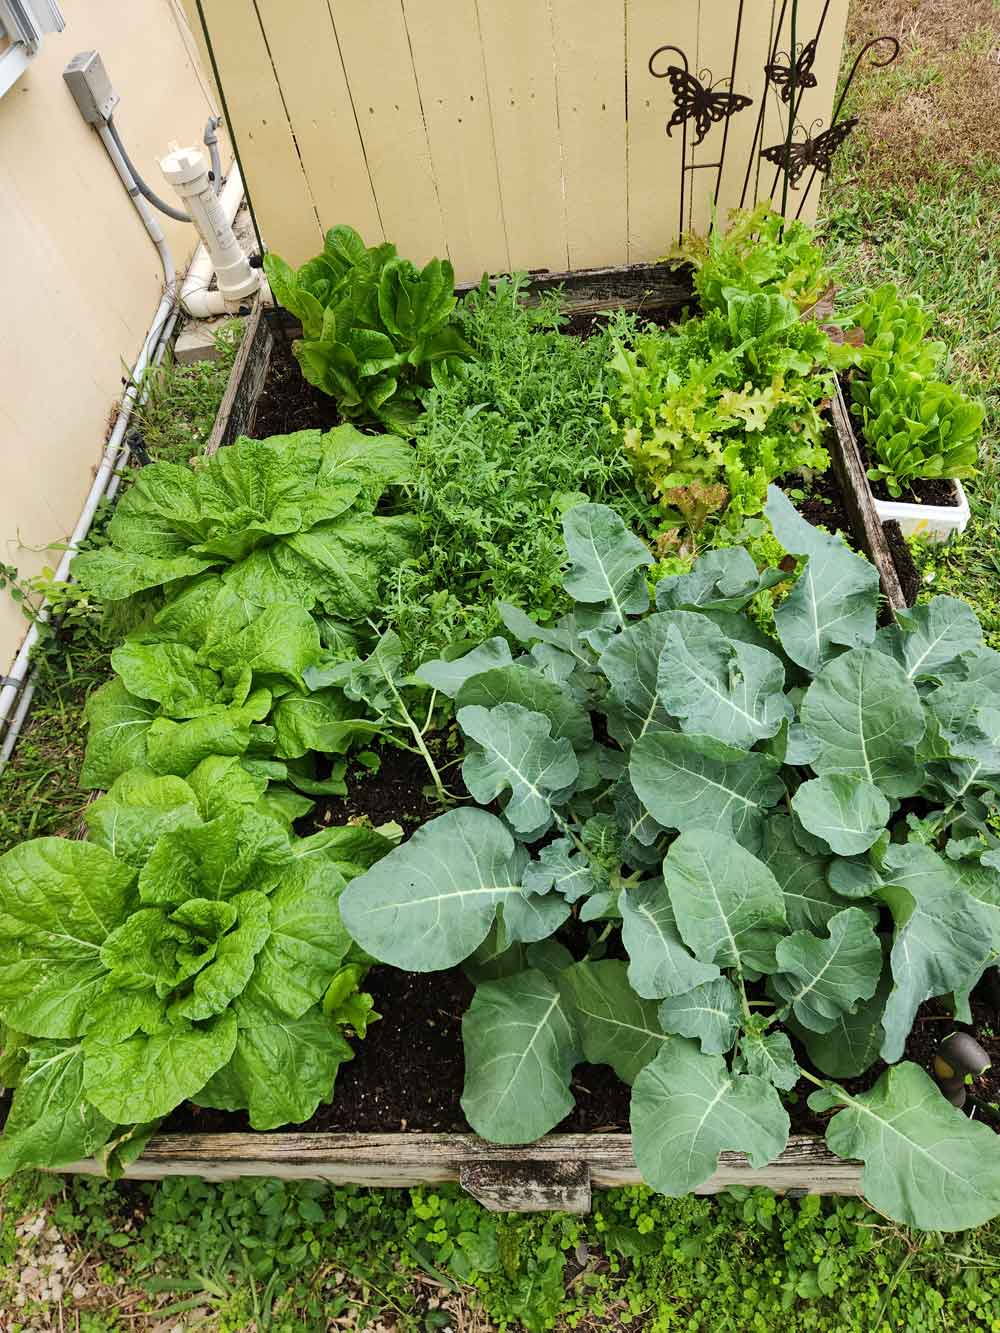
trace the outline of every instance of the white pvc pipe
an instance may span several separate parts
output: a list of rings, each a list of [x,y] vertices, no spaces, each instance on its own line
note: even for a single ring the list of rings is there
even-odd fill
[[[88,533],[98,506],[104,495],[113,496],[119,484],[119,466],[127,460],[128,448],[124,441],[133,408],[143,388],[143,376],[148,366],[159,360],[176,321],[177,313],[174,290],[176,271],[162,228],[137,189],[133,178],[105,126],[98,126],[98,132],[161,258],[165,289],[142,347],[130,374],[114,426],[82,511],[54,574],[55,582],[65,581],[77,549]],[[36,669],[28,680],[31,653],[39,637],[38,621],[47,620],[51,608],[46,600],[39,609],[36,622],[32,623],[0,692],[0,725],[9,720],[0,753],[0,772],[11,755],[34,693]]]
[[[223,315],[229,312],[223,293],[217,289],[210,290],[215,271],[212,257],[204,243],[200,243],[196,251],[180,290],[179,301],[185,312],[192,318],[205,318]],[[217,200],[227,223],[231,225],[243,200],[243,184],[238,165],[234,163]],[[260,289],[267,304],[271,303],[270,293],[263,275],[259,275]]]

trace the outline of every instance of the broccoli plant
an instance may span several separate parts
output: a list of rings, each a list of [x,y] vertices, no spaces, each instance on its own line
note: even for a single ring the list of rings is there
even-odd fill
[[[927,1073],[904,1055],[918,1007],[930,997],[951,997],[957,1019],[969,1019],[969,993],[1000,950],[1000,852],[986,820],[1000,780],[1000,654],[985,647],[976,617],[964,603],[942,596],[877,629],[877,572],[836,538],[813,529],[773,487],[766,508],[780,542],[805,562],[775,614],[777,639],[765,637],[745,612],[756,595],[787,575],[759,571],[744,549],[710,552],[689,573],[661,580],[651,610],[646,546],[605,506],[581,503],[564,517],[572,614],[545,628],[511,606],[501,608],[508,634],[524,648],[516,657],[501,637],[456,660],[426,663],[418,674],[453,699],[465,744],[463,776],[474,803],[437,816],[345,888],[340,905],[346,927],[366,952],[398,967],[427,973],[463,964],[478,989],[462,1024],[467,1068],[462,1106],[473,1129],[495,1143],[527,1143],[555,1127],[572,1108],[571,1073],[578,1062],[606,1063],[632,1087],[631,1120],[636,1159],[649,1185],[671,1196],[694,1190],[711,1177],[723,1150],[741,1150],[757,1168],[779,1157],[789,1137],[788,1093],[811,1088],[810,1105],[830,1117],[825,1140],[834,1154],[864,1162],[863,1189],[873,1205],[904,1224],[943,1231],[975,1225],[1000,1212],[1000,1139],[947,1102]],[[558,936],[570,916],[592,924],[586,954],[576,958]],[[880,1058],[887,1066],[867,1092],[852,1092],[837,1081],[864,1073]]]

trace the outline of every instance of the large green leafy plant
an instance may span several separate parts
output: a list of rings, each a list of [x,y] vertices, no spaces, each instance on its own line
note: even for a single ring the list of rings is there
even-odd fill
[[[689,235],[667,257],[688,262],[693,268],[693,283],[703,310],[725,310],[730,296],[737,292],[745,294],[778,294],[793,302],[800,311],[815,305],[830,287],[831,277],[822,251],[807,224],[786,219],[765,201],[752,210],[733,210],[724,229],[714,225],[707,236]]]
[[[447,380],[471,351],[451,321],[455,303],[453,266],[447,260],[433,259],[421,270],[396,254],[395,245],[385,244],[368,248],[351,226],[337,226],[326,233],[323,252],[295,270],[273,253],[265,256],[264,267],[275,299],[302,322],[304,336],[292,345],[305,379],[335,399],[343,416],[373,418],[401,434],[412,434],[430,386]]]
[[[903,370],[875,382],[856,381],[851,391],[872,465],[867,472],[870,480],[884,482],[891,496],[899,497],[919,479],[968,478],[975,474],[985,414],[984,406],[971,400],[955,386],[945,382],[918,378]]]
[[[228,1110],[246,1110],[258,1130],[306,1119],[332,1094],[338,1066],[352,1055],[345,1028],[364,1036],[371,1003],[356,990],[368,960],[355,948],[340,919],[338,901],[348,878],[371,866],[392,845],[381,833],[361,827],[331,828],[306,840],[295,839],[260,805],[263,787],[232,758],[211,757],[197,766],[187,780],[133,769],[88,808],[89,842],[44,838],[21,844],[0,859],[0,1020],[5,1027],[0,1080],[16,1089],[0,1146],[0,1177],[24,1166],[58,1166],[87,1156],[110,1143],[137,1153],[159,1120],[184,1100]]]
[[[86,708],[91,732],[82,776],[85,786],[104,787],[129,768],[140,765],[184,777],[207,754],[241,755],[278,782],[289,777],[306,792],[316,792],[309,752],[343,754],[353,739],[375,730],[339,690],[310,691],[304,673],[354,649],[375,606],[385,574],[412,551],[413,522],[407,515],[375,514],[384,493],[412,479],[412,447],[391,436],[367,436],[346,425],[324,435],[315,430],[262,441],[238,440],[195,471],[166,463],[145,467],[121,501],[109,526],[110,545],[76,557],[73,573],[88,592],[110,603],[141,598],[141,623],[111,655],[117,677],[93,695]]]
[[[346,888],[341,903],[344,922],[365,951],[398,967],[427,972],[463,964],[478,987],[462,1028],[467,1062],[463,1106],[472,1128],[497,1143],[528,1142],[556,1126],[572,1108],[571,1073],[580,1061],[610,1064],[631,1087],[635,1157],[648,1183],[668,1194],[684,1194],[709,1179],[723,1150],[742,1150],[758,1168],[780,1155],[790,1130],[783,1098],[805,1078],[835,1154],[864,1161],[864,1189],[873,1204],[901,1222],[936,1230],[971,1226],[1000,1211],[1000,1139],[947,1103],[925,1071],[902,1057],[919,1005],[932,996],[953,997],[956,1015],[968,1019],[968,994],[1000,947],[1000,856],[986,820],[1000,779],[1000,655],[985,648],[974,613],[961,602],[941,597],[877,631],[878,574],[839,540],[810,527],[774,488],[766,508],[779,541],[806,561],[775,615],[777,640],[762,636],[745,609],[780,573],[761,574],[743,549],[710,552],[689,573],[660,581],[652,613],[645,574],[650,552],[606,506],[580,504],[564,520],[574,612],[550,628],[504,606],[506,630],[526,647],[516,658],[501,637],[456,660],[427,662],[418,674],[454,699],[466,746],[462,775],[475,802],[503,809],[459,808],[437,817]],[[584,958],[574,957],[557,936],[572,914],[595,927]],[[889,1065],[867,1092],[852,1092],[836,1081],[869,1071],[879,1057]]]
[[[932,320],[918,297],[902,297],[892,283],[875,288],[849,315],[849,321],[862,330],[865,339],[858,352],[859,369],[851,381],[852,411],[858,417],[870,455],[869,479],[883,482],[892,497],[899,497],[919,479],[967,478],[975,474],[985,412],[982,404],[969,398],[955,386],[934,378],[945,352],[945,343],[927,338]]]
[[[830,460],[823,443],[825,428],[820,409],[834,389],[834,368],[852,358],[851,349],[838,348],[814,320],[801,319],[797,307],[783,295],[763,292],[746,293],[727,287],[722,304],[670,331],[649,327],[635,335],[628,329],[619,340],[610,364],[619,382],[609,410],[639,477],[671,519],[676,519],[677,488],[724,482],[734,515],[759,513],[770,481],[801,468],[826,469]]]

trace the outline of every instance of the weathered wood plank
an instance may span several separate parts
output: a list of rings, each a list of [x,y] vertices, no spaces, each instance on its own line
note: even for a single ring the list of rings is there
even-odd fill
[[[546,1163],[509,1161],[481,1162],[459,1167],[459,1182],[464,1190],[491,1211],[545,1212],[556,1211],[585,1214],[591,1210],[591,1182],[589,1165],[584,1160]]]
[[[259,397],[265,385],[273,344],[273,336],[270,325],[263,317],[263,306],[259,294],[255,300],[246,324],[242,341],[232,368],[211,435],[205,449],[206,457],[215,454],[221,445],[230,443],[240,435],[251,433]]]
[[[830,408],[834,429],[831,459],[851,522],[855,537],[879,572],[883,592],[891,614],[907,606],[881,521],[875,509],[872,495],[839,382]]]
[[[460,1180],[462,1168],[512,1162],[533,1170],[571,1162],[586,1163],[593,1187],[609,1187],[642,1184],[627,1134],[551,1135],[522,1148],[489,1144],[471,1134],[247,1134],[166,1135],[154,1137],[141,1158],[126,1169],[128,1179],[153,1179],[190,1174],[214,1181],[249,1176],[274,1176],[285,1179],[315,1179],[382,1187],[395,1187]],[[767,1167],[753,1171],[741,1153],[722,1153],[718,1171],[695,1192],[710,1194],[738,1184],[826,1194],[861,1194],[861,1166],[832,1156],[819,1138],[793,1135],[781,1156]],[[103,1169],[93,1158],[62,1167],[62,1173],[103,1174]]]

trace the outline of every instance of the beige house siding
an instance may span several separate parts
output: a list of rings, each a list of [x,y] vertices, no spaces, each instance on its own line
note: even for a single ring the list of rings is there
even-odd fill
[[[76,522],[101,453],[123,374],[138,354],[162,290],[160,260],[95,131],[84,122],[62,79],[63,66],[80,50],[98,48],[121,99],[115,118],[131,155],[152,185],[169,194],[154,162],[172,139],[199,144],[212,105],[182,9],[171,0],[79,0],[63,4],[66,30],[47,37],[26,73],[0,100],[0,510],[0,560],[29,576],[60,556],[33,549],[65,540]],[[0,672],[7,668],[27,627],[22,614],[0,593]],[[179,270],[195,246],[193,227],[162,219]]]

